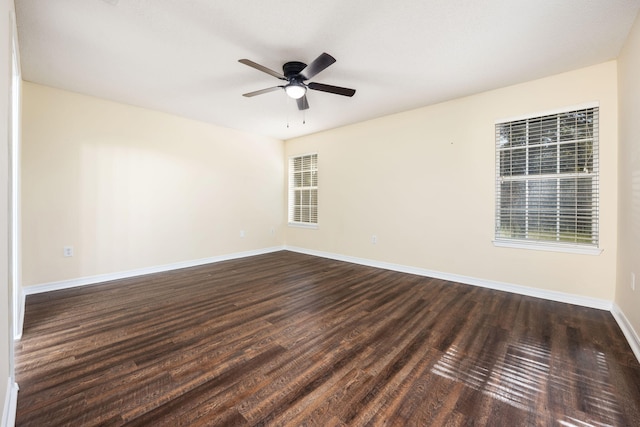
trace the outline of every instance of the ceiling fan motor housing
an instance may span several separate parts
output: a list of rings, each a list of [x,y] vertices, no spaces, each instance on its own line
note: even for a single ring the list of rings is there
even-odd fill
[[[307,64],[301,62],[295,61],[284,63],[283,68],[283,73],[286,78],[290,81],[293,79],[301,81],[305,79],[301,76],[298,75],[306,68]]]

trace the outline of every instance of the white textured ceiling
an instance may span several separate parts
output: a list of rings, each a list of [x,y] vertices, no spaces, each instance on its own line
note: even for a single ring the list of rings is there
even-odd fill
[[[23,76],[24,80],[174,114],[237,129],[286,139],[592,65],[616,58],[640,8],[640,0],[248,0],[15,0]],[[246,99],[240,94],[281,84],[278,79],[237,62],[244,57],[280,72],[283,63],[294,60],[309,63],[324,51],[337,58],[337,62],[310,80],[358,90],[353,99],[311,90],[308,94],[310,109],[303,115],[281,90]]]

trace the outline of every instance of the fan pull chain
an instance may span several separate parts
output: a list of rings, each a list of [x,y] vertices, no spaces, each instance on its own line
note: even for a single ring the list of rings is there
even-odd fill
[[[285,102],[286,120],[286,124],[287,130],[290,126],[289,125],[290,118],[289,109],[290,105],[290,101],[288,97],[286,97]]]

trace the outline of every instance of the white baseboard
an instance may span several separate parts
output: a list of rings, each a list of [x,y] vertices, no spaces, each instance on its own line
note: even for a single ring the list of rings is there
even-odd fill
[[[638,360],[640,361],[640,339],[623,313],[618,306],[610,301],[588,297],[488,280],[461,275],[447,273],[415,267],[320,251],[291,246],[278,246],[262,249],[235,253],[195,260],[188,261],[127,271],[47,283],[24,288],[22,298],[22,316],[24,316],[24,306],[25,296],[28,295],[101,283],[109,281],[207,264],[269,253],[284,250],[368,266],[466,284],[554,301],[610,311],[618,323]],[[21,320],[21,331],[23,319]]]
[[[546,290],[481,279],[465,276],[446,273],[408,266],[336,254],[296,247],[286,246],[285,249],[290,251],[368,266],[429,277],[493,289],[565,303],[603,310],[611,312],[622,331],[639,363],[640,361],[640,338],[618,305],[611,301],[553,291]]]
[[[15,421],[17,405],[17,396],[19,388],[17,384],[10,377],[7,382],[7,387],[2,415],[1,426],[4,427],[15,427]]]
[[[115,280],[213,263],[285,250],[331,259],[390,270],[456,282],[524,295],[593,308],[611,311],[613,305],[610,301],[559,292],[540,289],[460,275],[447,273],[410,266],[314,250],[291,246],[278,246],[262,249],[228,254],[212,257],[138,269],[46,283],[23,288],[23,304],[24,296],[34,294],[95,284]]]
[[[290,251],[368,266],[412,274],[429,277],[476,286],[523,295],[535,297],[558,302],[573,304],[586,307],[610,311],[612,306],[610,301],[594,298],[534,288],[454,274],[447,273],[398,264],[390,263],[367,259],[319,251],[296,247],[286,246],[285,249]]]
[[[46,283],[23,288],[24,295],[29,295],[95,284],[116,280],[156,273],[203,265],[206,264],[242,258],[284,250],[284,246],[277,246],[268,248],[234,253],[200,259],[143,268],[121,272],[111,273],[60,281]]]
[[[614,303],[611,312],[618,324],[626,338],[634,354],[640,363],[640,338],[623,312],[618,305]]]

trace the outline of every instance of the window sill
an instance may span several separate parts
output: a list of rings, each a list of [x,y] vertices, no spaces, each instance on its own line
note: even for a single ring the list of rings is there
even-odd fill
[[[319,229],[318,224],[301,223],[297,222],[289,222],[287,226],[299,228],[314,229]]]
[[[599,255],[604,251],[601,248],[577,245],[530,242],[507,240],[493,240],[494,246],[499,247],[534,250],[558,252],[591,255]]]

